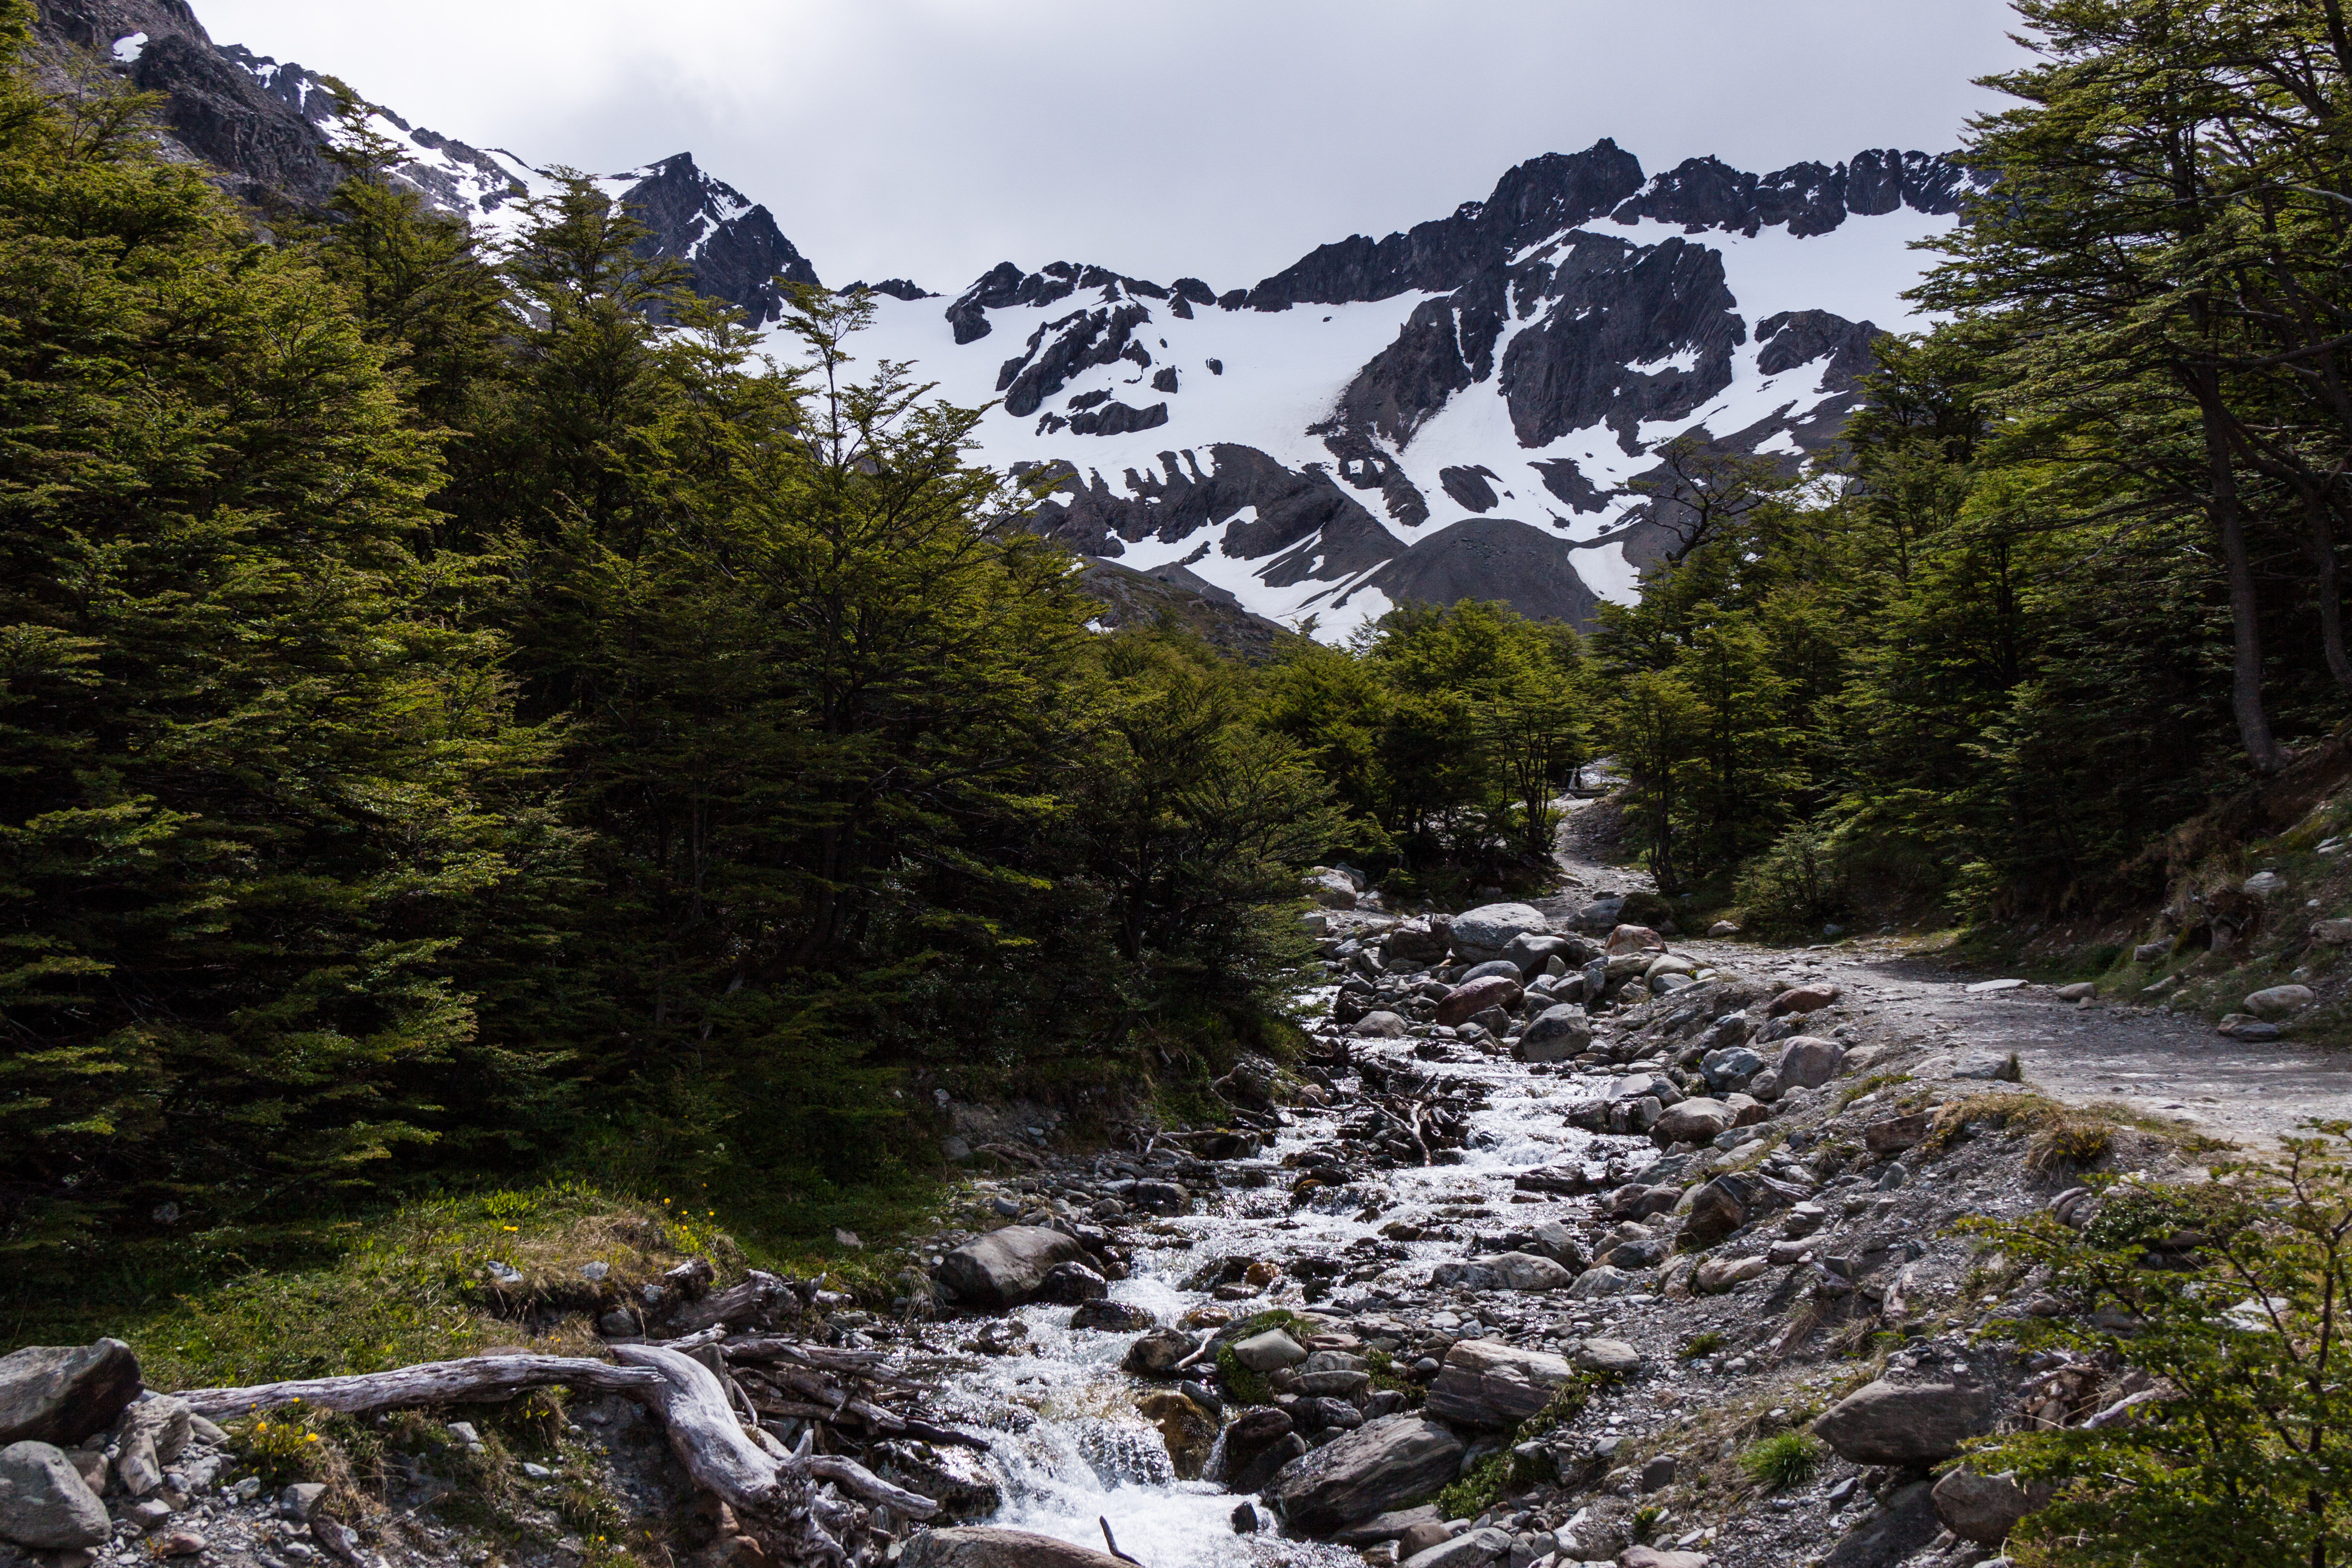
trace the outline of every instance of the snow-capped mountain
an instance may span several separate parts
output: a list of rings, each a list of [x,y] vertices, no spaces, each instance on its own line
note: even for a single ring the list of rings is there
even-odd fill
[[[1160,284],[1091,266],[1002,264],[950,299],[898,278],[872,285],[877,319],[864,353],[909,361],[959,404],[995,404],[978,431],[984,458],[1002,467],[1045,468],[1055,488],[1037,525],[1076,551],[1278,621],[1315,616],[1320,635],[1336,637],[1402,600],[1504,599],[1528,615],[1586,622],[1600,597],[1631,597],[1642,568],[1676,542],[1674,509],[1642,489],[1665,444],[1684,438],[1792,462],[1832,443],[1855,407],[1879,327],[1901,325],[1919,264],[1906,247],[1952,223],[1965,180],[1940,157],[1879,149],[1759,175],[1699,158],[1648,177],[1632,154],[1603,140],[1583,153],[1538,156],[1506,173],[1488,197],[1403,233],[1330,243],[1251,287],[1219,290],[1195,277]],[[397,173],[434,204],[498,235],[512,231],[523,197],[551,188],[553,168],[417,128],[331,78],[212,42],[184,0],[40,0],[40,38],[61,80],[68,49],[89,50],[139,87],[163,94],[166,140],[265,212],[316,206],[341,177],[327,148],[360,123],[398,149]],[[646,251],[685,261],[699,291],[774,321],[781,279],[814,284],[817,275],[768,212],[681,154],[598,181],[653,228]]]
[[[221,171],[234,193],[266,213],[314,206],[330,196],[342,174],[327,152],[341,135],[361,123],[398,150],[395,175],[416,187],[433,207],[467,217],[496,237],[512,232],[524,197],[552,189],[554,164],[536,166],[502,149],[482,150],[418,126],[366,100],[338,79],[213,41],[184,0],[39,0],[37,38],[60,85],[68,75],[66,50],[92,51],[140,89],[163,94],[162,126],[172,152]],[[772,321],[782,309],[776,277],[814,284],[816,272],[780,230],[769,210],[701,171],[688,153],[598,180],[600,186],[632,208],[654,231],[645,253],[684,261],[697,292],[734,304],[754,321]]]
[[[874,352],[914,362],[956,402],[1000,400],[979,431],[984,452],[996,464],[1055,464],[1058,485],[1042,525],[1073,549],[1147,571],[1180,564],[1260,614],[1289,621],[1310,614],[1333,637],[1404,600],[1502,599],[1528,614],[1586,621],[1599,595],[1631,596],[1641,568],[1675,542],[1672,518],[1632,483],[1656,468],[1659,447],[1687,435],[1722,447],[1794,459],[1831,443],[1857,406],[1877,321],[1900,322],[1916,267],[1907,245],[1948,225],[1964,182],[1941,158],[1884,150],[1758,176],[1700,159],[1647,179],[1634,157],[1606,140],[1580,153],[1536,158],[1507,173],[1489,197],[1403,234],[1329,244],[1251,288],[1222,292],[1192,277],[1165,285],[1063,262],[1030,273],[1006,262],[954,298],[877,300]]]

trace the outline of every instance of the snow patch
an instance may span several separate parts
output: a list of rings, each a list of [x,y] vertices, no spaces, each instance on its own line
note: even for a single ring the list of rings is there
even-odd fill
[[[111,46],[112,58],[120,64],[128,65],[136,63],[142,56],[150,36],[143,32],[136,32],[116,39]]]

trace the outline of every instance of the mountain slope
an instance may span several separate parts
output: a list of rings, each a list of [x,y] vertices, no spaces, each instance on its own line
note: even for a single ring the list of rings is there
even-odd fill
[[[395,176],[415,187],[433,208],[463,216],[496,234],[511,232],[524,198],[553,188],[553,168],[537,168],[502,150],[484,151],[419,127],[363,99],[341,80],[214,41],[184,0],[39,0],[36,37],[51,86],[70,89],[77,69],[109,68],[140,90],[162,95],[161,132],[174,155],[212,166],[233,193],[265,214],[301,213],[323,204],[343,174],[328,152],[339,132],[361,122],[399,150]],[[690,154],[683,153],[598,182],[653,229],[644,253],[683,261],[696,292],[735,305],[754,321],[773,321],[782,310],[775,277],[814,284],[816,271],[782,234],[769,211],[698,169]]]
[[[1058,484],[1040,523],[1073,549],[1147,570],[1173,562],[1277,620],[1314,615],[1334,637],[1403,599],[1499,598],[1532,615],[1587,622],[1600,597],[1630,595],[1642,567],[1678,543],[1675,509],[1627,488],[1657,470],[1657,448],[1681,437],[1792,463],[1831,444],[1861,401],[1878,318],[1898,323],[1916,267],[1906,247],[1948,226],[1963,194],[1963,176],[1939,157],[1885,150],[1756,175],[1706,158],[1647,178],[1634,157],[1606,140],[1578,154],[1546,154],[1507,172],[1489,197],[1403,233],[1328,244],[1253,287],[1219,292],[1197,278],[1164,285],[1061,261],[1030,273],[1006,262],[950,301],[877,298],[874,353],[913,361],[959,403],[999,402],[979,434],[992,462],[1052,468]]]

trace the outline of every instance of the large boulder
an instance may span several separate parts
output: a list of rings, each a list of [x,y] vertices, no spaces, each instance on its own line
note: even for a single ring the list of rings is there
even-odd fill
[[[1310,869],[1303,879],[1307,895],[1325,908],[1352,910],[1358,904],[1358,891],[1352,879],[1343,872],[1328,868],[1318,867]]]
[[[1573,969],[1598,953],[1597,946],[1585,938],[1569,934],[1523,932],[1509,942],[1501,957],[1517,964],[1529,978],[1545,971],[1551,958],[1559,957],[1565,967]]]
[[[1842,994],[1841,986],[1824,984],[1789,988],[1771,999],[1767,1010],[1768,1017],[1778,1018],[1786,1016],[1804,1016],[1831,1005]]]
[[[1104,1300],[1090,1300],[1082,1304],[1073,1312],[1069,1326],[1073,1329],[1118,1332],[1150,1330],[1157,1325],[1157,1318],[1150,1310],[1135,1304]]]
[[[1293,1530],[1309,1535],[1325,1535],[1427,1496],[1455,1479],[1464,1452],[1463,1441],[1441,1426],[1411,1415],[1377,1418],[1291,1463],[1274,1478],[1266,1497]]]
[[[1348,1033],[1355,1038],[1402,1039],[1410,1031],[1409,1020],[1395,1012],[1385,1010],[1374,1010],[1348,1026]]]
[[[1275,1328],[1239,1341],[1232,1346],[1235,1360],[1244,1368],[1261,1373],[1295,1366],[1307,1360],[1309,1352],[1282,1329]]]
[[[2012,1471],[1986,1476],[1958,1468],[1945,1475],[1933,1488],[1932,1500],[1937,1517],[1956,1536],[1983,1545],[2000,1545],[2026,1515],[2048,1505],[2055,1492],[2048,1483],[2039,1482],[2021,1487]]]
[[[110,1537],[110,1521],[102,1503],[62,1449],[46,1441],[18,1441],[0,1450],[0,1539],[43,1550],[79,1550],[103,1544]]]
[[[1013,1226],[992,1232],[946,1255],[936,1272],[940,1282],[961,1304],[1001,1310],[1025,1303],[1039,1292],[1051,1270],[1058,1264],[1080,1261],[1084,1252],[1076,1239],[1044,1226]]]
[[[1637,955],[1642,959],[1639,967],[1629,972],[1644,972],[1654,955],[1665,952],[1666,943],[1657,931],[1646,926],[1635,924],[1620,924],[1612,931],[1607,940],[1605,952],[1610,959],[1628,958]]]
[[[1102,1552],[1027,1531],[992,1526],[961,1526],[920,1531],[907,1542],[898,1560],[900,1568],[1123,1568],[1120,1560]]]
[[[1569,1362],[1559,1355],[1510,1346],[1497,1340],[1466,1340],[1454,1344],[1428,1391],[1425,1407],[1429,1415],[1453,1425],[1487,1430],[1506,1429],[1540,1412],[1573,1371]]]
[[[1649,1130],[1653,1141],[1664,1147],[1680,1142],[1706,1145],[1736,1124],[1738,1110],[1717,1099],[1702,1097],[1685,1100],[1666,1110]]]
[[[1524,903],[1509,902],[1482,906],[1453,917],[1449,937],[1454,952],[1466,962],[1480,963],[1501,959],[1514,939],[1524,934],[1542,934],[1548,930],[1548,921],[1541,912]]]
[[[69,1447],[110,1427],[142,1389],[142,1374],[135,1352],[122,1341],[103,1338],[91,1345],[78,1347],[27,1346],[0,1358],[0,1446],[29,1440]]]
[[[1076,1306],[1106,1299],[1109,1285],[1104,1277],[1083,1263],[1068,1262],[1055,1265],[1048,1270],[1036,1295],[1036,1300],[1054,1304]]]
[[[1566,1004],[1549,1007],[1528,1024],[1514,1046],[1514,1055],[1524,1063],[1546,1063],[1570,1059],[1590,1048],[1593,1030],[1590,1019],[1581,1005]]]
[[[1843,1458],[1858,1464],[1906,1466],[1930,1464],[1954,1457],[1963,1440],[1990,1429],[1999,1409],[1990,1389],[1942,1382],[1896,1383],[1882,1379],[1853,1392],[1815,1420],[1812,1430]]]
[[[1519,981],[1498,973],[1454,986],[1437,1005],[1434,1020],[1439,1026],[1458,1026],[1491,1007],[1508,1009],[1517,1005],[1524,992]]]
[[[2303,984],[2288,984],[2260,990],[2245,996],[2242,1005],[2246,1012],[2266,1019],[2275,1019],[2290,1016],[2312,1005],[2316,996],[2311,988]]]
[[[1629,1378],[1638,1373],[1644,1364],[1644,1358],[1639,1351],[1628,1342],[1609,1338],[1590,1338],[1578,1342],[1570,1359],[1578,1370],[1612,1378]]]
[[[1574,1274],[1549,1257],[1517,1251],[1475,1257],[1468,1260],[1440,1263],[1433,1272],[1432,1285],[1476,1290],[1543,1291],[1563,1289],[1573,1283]]]
[[[940,1503],[949,1521],[973,1521],[992,1518],[1003,1505],[1003,1489],[978,1451],[958,1446],[934,1446],[916,1440],[878,1442],[866,1448],[866,1464],[878,1477]]]

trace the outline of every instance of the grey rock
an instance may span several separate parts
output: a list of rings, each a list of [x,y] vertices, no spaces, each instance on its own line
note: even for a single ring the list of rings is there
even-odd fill
[[[1301,1372],[1297,1376],[1300,1394],[1312,1397],[1339,1399],[1353,1405],[1360,1403],[1370,1391],[1371,1377],[1365,1371],[1328,1370]]]
[[[1439,1264],[1433,1273],[1433,1285],[1477,1290],[1541,1291],[1563,1289],[1573,1283],[1574,1277],[1564,1266],[1549,1258],[1529,1253],[1512,1252],[1482,1256],[1467,1260]]]
[[[1709,1051],[1701,1060],[1700,1070],[1709,1086],[1720,1092],[1741,1090],[1764,1067],[1763,1058],[1744,1045]]]
[[[1491,1527],[1468,1531],[1403,1560],[1404,1568],[1475,1568],[1507,1555],[1512,1540],[1507,1532]]]
[[[327,1489],[323,1484],[313,1482],[289,1483],[279,1494],[278,1510],[284,1517],[306,1522],[316,1513]]]
[[[1517,981],[1524,980],[1525,976],[1520,965],[1507,959],[1498,960],[1475,964],[1461,976],[1461,984],[1495,976],[1502,976]]]
[[[2269,1019],[2287,1017],[2310,1006],[2315,999],[2315,994],[2310,987],[2297,984],[2288,984],[2259,990],[2245,996],[2242,1005],[2246,1012]]]
[[[1824,1087],[1835,1078],[1846,1054],[1841,1042],[1824,1037],[1799,1036],[1785,1040],[1775,1067],[1780,1089]]]
[[[1523,1063],[1546,1063],[1568,1060],[1590,1048],[1592,1034],[1591,1023],[1580,1005],[1565,1004],[1549,1007],[1530,1021],[1514,1046],[1513,1055]]]
[[[1286,1466],[1273,1480],[1267,1498],[1293,1529],[1312,1535],[1327,1534],[1428,1495],[1455,1478],[1465,1448],[1460,1439],[1442,1426],[1415,1416],[1396,1415],[1372,1421]]]
[[[1679,1142],[1706,1145],[1734,1126],[1738,1114],[1736,1110],[1723,1101],[1709,1097],[1685,1100],[1664,1110],[1649,1129],[1653,1141],[1664,1147]]]
[[[1990,1429],[1998,1413],[1998,1404],[1989,1389],[1937,1382],[1901,1384],[1881,1379],[1853,1392],[1816,1419],[1812,1429],[1843,1458],[1860,1464],[1906,1465],[1931,1463],[1954,1457],[1963,1440]]]
[[[108,1540],[111,1525],[104,1507],[61,1449],[51,1443],[26,1440],[0,1448],[0,1539],[43,1550],[69,1551],[99,1546]]]
[[[1633,1276],[1616,1268],[1602,1265],[1585,1269],[1570,1287],[1570,1296],[1576,1300],[1598,1300],[1626,1293],[1633,1288],[1635,1281]]]
[[[120,1340],[103,1339],[83,1347],[27,1346],[0,1358],[0,1447],[27,1439],[68,1447],[110,1427],[142,1389],[141,1372],[135,1352]]]
[[[2012,1471],[1986,1476],[1958,1468],[1945,1475],[1933,1488],[1932,1499],[1937,1516],[1959,1538],[1984,1545],[1999,1545],[2026,1515],[2048,1505],[2054,1491],[2046,1482],[2020,1486]]]
[[[1539,1221],[1533,1228],[1535,1250],[1572,1271],[1580,1273],[1590,1261],[1577,1233],[1557,1220]]]
[[[1393,1011],[1377,1010],[1367,1015],[1348,1027],[1348,1033],[1356,1038],[1403,1038],[1411,1031],[1408,1020]]]
[[[1884,1568],[1905,1562],[1933,1542],[1940,1531],[1928,1482],[1917,1481],[1882,1493],[1877,1510],[1868,1514],[1822,1561],[1822,1568]]]
[[[2246,1014],[2231,1014],[2224,1016],[2216,1027],[2216,1033],[2227,1037],[2243,1042],[2264,1042],[2280,1038],[2283,1033],[2277,1025]]]
[[[866,1464],[880,1478],[938,1502],[948,1520],[974,1523],[992,1517],[1003,1504],[1003,1489],[981,1455],[966,1447],[907,1441],[889,1441],[871,1445],[866,1451]]]
[[[1972,1051],[1960,1056],[1952,1071],[1954,1079],[1973,1080],[2018,1082],[2021,1080],[2021,1063],[2016,1052]]]
[[[1481,906],[1455,916],[1452,921],[1450,939],[1453,951],[1467,962],[1481,963],[1500,959],[1513,940],[1522,935],[1545,934],[1549,924],[1542,913],[1526,903],[1507,902]]]
[[[1570,1359],[1576,1369],[1612,1377],[1630,1377],[1639,1373],[1644,1364],[1644,1358],[1635,1347],[1624,1341],[1609,1338],[1591,1338],[1581,1341],[1576,1347]]]
[[[2161,963],[2172,952],[2173,944],[2169,942],[2152,942],[2136,946],[2132,951],[2132,957],[2135,963],[2147,964]]]
[[[907,1542],[899,1560],[899,1568],[1121,1568],[1120,1560],[1101,1552],[1023,1531],[983,1525],[922,1531]]]
[[[1425,1407],[1428,1415],[1454,1426],[1490,1430],[1506,1429],[1541,1411],[1574,1370],[1565,1358],[1544,1352],[1513,1347],[1496,1340],[1478,1339],[1456,1342],[1448,1352],[1438,1375],[1429,1387]]]
[[[1309,1352],[1278,1327],[1236,1342],[1232,1346],[1236,1362],[1252,1372],[1265,1373],[1296,1366],[1306,1360]]]
[[[1048,1273],[1058,1264],[1079,1261],[1083,1251],[1075,1238],[1043,1226],[1013,1226],[999,1229],[946,1255],[937,1271],[938,1281],[959,1301],[978,1308],[1001,1310],[1025,1303],[1040,1290]]]

